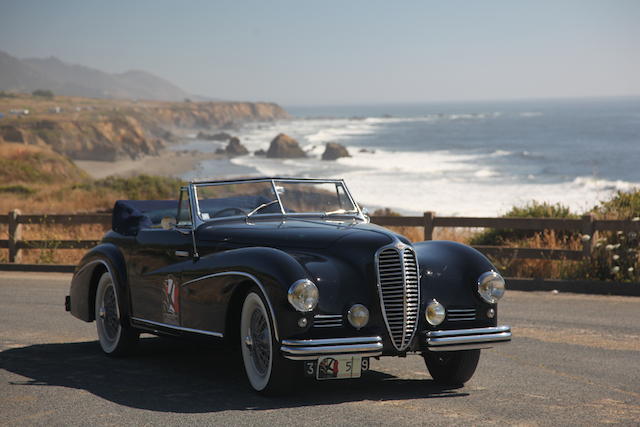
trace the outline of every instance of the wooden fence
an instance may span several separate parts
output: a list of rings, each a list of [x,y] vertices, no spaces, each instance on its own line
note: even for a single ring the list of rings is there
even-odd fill
[[[398,226],[421,227],[424,231],[424,240],[432,240],[434,228],[441,227],[483,228],[540,231],[544,230],[571,231],[580,233],[582,237],[582,250],[519,248],[495,246],[473,246],[487,255],[514,258],[525,258],[559,260],[578,260],[590,256],[595,233],[599,231],[609,231],[640,232],[640,221],[606,220],[596,220],[593,215],[585,215],[580,219],[534,218],[494,218],[472,217],[438,217],[432,212],[426,212],[421,216],[372,216],[371,221],[376,224],[386,226]],[[76,249],[89,248],[98,244],[98,240],[56,240],[53,245],[50,240],[22,240],[22,227],[26,224],[56,224],[69,225],[94,224],[111,225],[111,213],[85,214],[21,215],[19,211],[15,210],[6,215],[0,215],[0,224],[8,224],[8,239],[0,240],[0,248],[8,249],[8,263],[19,263],[21,249]]]

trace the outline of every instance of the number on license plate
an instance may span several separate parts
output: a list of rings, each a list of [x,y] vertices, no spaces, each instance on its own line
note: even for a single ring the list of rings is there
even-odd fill
[[[304,367],[306,376],[314,376],[319,380],[330,379],[359,378],[362,372],[369,370],[369,357],[363,358],[359,356],[326,356],[312,361],[306,361]]]

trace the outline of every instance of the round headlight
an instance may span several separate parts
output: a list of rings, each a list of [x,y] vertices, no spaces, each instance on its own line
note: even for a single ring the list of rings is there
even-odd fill
[[[361,329],[363,327],[368,323],[369,319],[369,311],[364,305],[360,304],[354,304],[348,311],[347,316],[349,321],[351,325],[357,329]]]
[[[478,280],[478,291],[481,297],[487,302],[493,304],[497,303],[500,298],[504,295],[505,289],[505,282],[501,275],[493,271],[482,273]]]
[[[436,326],[440,324],[444,321],[446,312],[444,306],[435,299],[429,303],[426,310],[425,315],[426,319],[430,325]]]
[[[288,300],[293,307],[298,311],[303,312],[308,312],[313,310],[317,305],[319,298],[319,291],[314,283],[307,279],[302,279],[293,283],[289,289],[288,294]]]

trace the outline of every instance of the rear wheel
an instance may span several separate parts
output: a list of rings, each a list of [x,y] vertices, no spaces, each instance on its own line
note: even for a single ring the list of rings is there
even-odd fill
[[[266,394],[280,394],[290,391],[293,383],[294,363],[280,356],[278,349],[280,344],[276,342],[266,305],[256,289],[252,289],[246,296],[242,306],[240,328],[240,343],[245,373],[250,384],[255,391]]]
[[[117,293],[115,285],[110,273],[106,272],[100,278],[97,288],[95,302],[95,315],[98,338],[101,347],[104,353],[111,356],[121,356],[130,353],[133,349],[139,338],[139,332],[129,326],[124,324],[120,315],[121,311],[118,305]]]
[[[470,380],[474,374],[480,357],[480,350],[465,350],[467,351],[447,352],[424,352],[423,355],[428,371],[437,383],[449,385],[461,385]]]

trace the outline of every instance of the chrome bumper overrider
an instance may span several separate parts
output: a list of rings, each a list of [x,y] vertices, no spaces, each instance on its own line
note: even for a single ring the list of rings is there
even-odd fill
[[[299,340],[283,340],[281,350],[285,358],[293,360],[307,360],[316,359],[324,355],[350,355],[350,354],[367,357],[381,356],[383,347],[382,338],[378,336],[372,337],[361,337],[345,338],[323,339]]]
[[[426,343],[428,351],[454,351],[490,348],[496,345],[506,343],[511,341],[511,330],[509,326],[500,326],[494,327],[469,329],[451,330],[431,331],[426,333]]]

